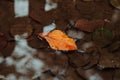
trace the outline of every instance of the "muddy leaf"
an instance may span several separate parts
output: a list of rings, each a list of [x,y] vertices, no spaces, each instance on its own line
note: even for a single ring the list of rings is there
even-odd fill
[[[68,37],[66,34],[59,30],[55,30],[51,32],[50,32],[46,35],[43,34],[45,33],[40,33],[39,36],[40,36],[46,39],[46,40],[49,44],[52,49],[57,50],[61,50],[65,51],[72,50],[77,50],[77,47],[74,40]]]

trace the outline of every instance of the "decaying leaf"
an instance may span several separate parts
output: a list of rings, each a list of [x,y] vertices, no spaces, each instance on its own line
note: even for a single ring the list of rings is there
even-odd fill
[[[44,35],[44,33],[41,33],[38,35],[46,39],[52,49],[57,50],[61,50],[65,51],[72,50],[77,50],[77,47],[74,40],[68,37],[66,34],[59,30],[54,30],[54,31],[47,33],[49,34]]]
[[[92,37],[95,43],[102,47],[103,47],[111,43],[112,39],[114,38],[114,34],[111,30],[104,28],[99,28],[101,29],[96,29],[93,33]]]
[[[83,31],[89,32],[93,32],[96,28],[103,27],[104,23],[104,20],[101,20],[97,19],[99,20],[94,20],[90,21],[86,19],[80,19],[76,21],[75,27]]]

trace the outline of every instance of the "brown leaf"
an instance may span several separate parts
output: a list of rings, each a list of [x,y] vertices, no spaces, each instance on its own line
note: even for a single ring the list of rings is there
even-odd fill
[[[80,19],[79,21],[78,19],[75,25],[75,27],[83,31],[89,32],[93,32],[96,28],[101,27],[103,27],[104,23],[104,21],[102,20],[94,20],[90,21],[86,19]]]

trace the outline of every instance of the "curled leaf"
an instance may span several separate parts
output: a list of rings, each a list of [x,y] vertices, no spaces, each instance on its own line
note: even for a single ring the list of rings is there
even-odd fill
[[[57,50],[61,50],[65,51],[72,50],[77,50],[77,47],[74,40],[68,37],[66,34],[59,30],[55,30],[51,32],[50,32],[46,35],[43,34],[45,33],[41,33],[38,35],[46,39],[52,49]]]

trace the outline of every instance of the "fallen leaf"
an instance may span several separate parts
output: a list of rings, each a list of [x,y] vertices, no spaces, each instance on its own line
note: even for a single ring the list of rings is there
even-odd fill
[[[101,20],[97,19],[99,20],[94,20],[90,21],[86,19],[80,19],[76,21],[75,27],[83,31],[89,32],[93,32],[96,28],[103,27],[104,25],[104,20]]]
[[[39,37],[40,36],[46,39],[52,49],[57,50],[61,50],[65,51],[72,50],[77,50],[77,47],[74,40],[68,37],[66,34],[59,30],[55,30],[51,32],[50,32],[46,35],[43,33],[39,33]]]
[[[103,69],[110,68],[108,69],[113,68],[120,68],[120,56],[116,54],[110,53],[109,51],[105,50],[101,50],[100,53],[101,54],[100,57],[99,63],[97,64],[98,68]]]
[[[107,45],[112,42],[113,38],[114,38],[114,34],[111,30],[104,28],[99,28],[95,30],[92,35],[92,38],[95,43],[100,46],[103,47],[106,45]]]

